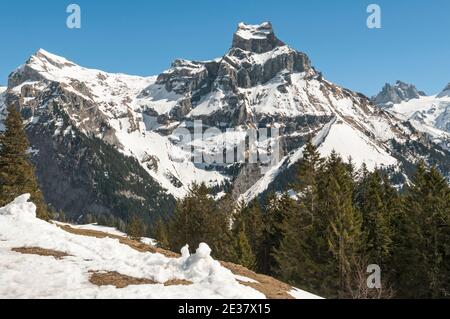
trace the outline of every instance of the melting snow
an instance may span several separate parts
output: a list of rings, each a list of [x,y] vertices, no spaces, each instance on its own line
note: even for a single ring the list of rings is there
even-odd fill
[[[0,298],[7,298],[264,298],[263,294],[251,288],[239,284],[233,274],[210,256],[211,249],[205,244],[201,244],[195,254],[190,255],[185,251],[181,258],[169,258],[157,253],[142,253],[122,244],[116,239],[106,238],[102,239],[71,234],[54,225],[35,218],[35,205],[29,202],[29,195],[22,195],[10,204],[0,209]],[[114,271],[137,278],[148,278],[162,284],[144,285],[135,285],[120,289],[110,286],[95,286],[89,282],[89,271]],[[65,252],[70,256],[59,260],[47,256],[27,255],[11,251],[13,247],[37,247]],[[162,283],[172,279],[182,279],[192,281],[192,285],[169,286],[165,287]]]

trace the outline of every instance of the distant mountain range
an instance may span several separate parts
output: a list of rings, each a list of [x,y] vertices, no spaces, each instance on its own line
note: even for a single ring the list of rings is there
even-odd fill
[[[450,148],[450,83],[438,94],[429,96],[422,92],[417,90],[415,86],[399,81],[394,85],[386,84],[380,93],[372,99],[374,103],[399,118],[409,122],[413,125],[415,129],[424,133],[436,143],[449,150]]]
[[[56,209],[64,210],[69,217],[76,218],[84,214],[111,215],[124,218],[131,213],[140,213],[151,218],[172,212],[176,198],[184,197],[193,182],[204,182],[213,189],[218,198],[229,191],[236,199],[250,200],[262,196],[267,192],[285,189],[290,182],[307,140],[311,138],[325,157],[335,150],[345,158],[351,157],[356,166],[366,163],[369,169],[384,168],[399,185],[407,181],[419,158],[437,166],[448,176],[450,169],[450,154],[448,146],[449,119],[448,103],[448,87],[438,96],[430,97],[410,86],[398,81],[394,86],[387,85],[373,101],[364,95],[341,87],[330,82],[313,66],[307,55],[288,46],[276,37],[271,24],[266,22],[260,25],[239,24],[230,49],[221,57],[208,61],[175,60],[168,70],[157,76],[141,77],[108,73],[83,67],[41,49],[9,76],[8,89],[0,95],[0,121],[5,116],[6,105],[19,107],[27,124],[27,132],[33,148],[33,158],[46,200]],[[261,161],[250,163],[248,151],[243,160],[230,163],[195,163],[189,150],[200,143],[203,155],[221,157],[223,150],[221,146],[231,137],[237,143],[258,150],[258,158],[273,151],[268,145],[280,145],[278,162],[271,166]],[[218,128],[218,133],[203,140],[187,139],[177,133],[180,129],[193,130],[195,121],[202,121],[204,127]],[[279,136],[272,135],[252,143],[247,131],[266,127],[279,129]]]

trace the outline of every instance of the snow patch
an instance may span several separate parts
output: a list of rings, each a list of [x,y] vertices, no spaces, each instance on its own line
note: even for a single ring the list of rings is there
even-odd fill
[[[66,232],[56,225],[37,219],[35,215],[35,204],[28,202],[30,195],[22,195],[8,205],[0,209],[0,298],[177,298],[187,299],[198,298],[265,298],[263,294],[249,287],[239,284],[232,272],[224,267],[210,256],[211,250],[206,243],[201,243],[196,252],[191,255],[184,250],[181,258],[168,258],[158,253],[140,252],[120,243],[118,239],[81,236]],[[121,289],[110,286],[96,286],[89,282],[90,271],[101,271],[114,272],[133,277],[151,279],[161,284],[129,286]],[[37,247],[64,252],[70,256],[58,260],[48,256],[26,255],[10,250],[19,247]],[[164,287],[163,282],[176,279],[187,280],[194,284]]]

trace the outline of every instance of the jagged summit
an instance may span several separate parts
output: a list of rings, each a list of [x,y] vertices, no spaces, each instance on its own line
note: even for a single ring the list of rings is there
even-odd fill
[[[219,193],[229,187],[234,198],[250,201],[272,187],[277,191],[283,187],[284,175],[301,157],[304,142],[312,137],[324,157],[334,150],[346,158],[351,156],[356,166],[365,162],[370,169],[382,166],[402,170],[400,162],[409,160],[401,157],[391,142],[400,144],[407,140],[419,140],[418,136],[390,114],[373,106],[365,96],[333,84],[313,68],[307,55],[293,49],[276,38],[269,22],[258,25],[240,24],[234,36],[233,46],[219,58],[207,61],[175,60],[169,69],[157,76],[141,77],[110,73],[77,65],[70,61],[41,49],[10,75],[7,92],[1,95],[0,110],[6,106],[13,105],[21,109],[33,149],[39,150],[34,159],[47,201],[75,218],[82,212],[88,211],[98,215],[105,214],[120,215],[124,206],[131,212],[145,208],[150,220],[159,212],[172,212],[173,199],[185,196],[192,183],[204,183]],[[246,144],[245,130],[260,127],[279,128],[280,151],[278,155],[280,163],[266,174],[266,167],[244,163],[193,163],[191,151],[194,142],[179,138],[177,129],[191,128],[198,119],[205,126],[220,128],[221,134],[207,141],[202,151],[205,155],[214,156],[224,153],[217,146],[222,144],[221,139],[230,137],[237,143]],[[409,86],[399,82],[386,88],[400,89]],[[267,153],[265,143],[257,143],[261,155]],[[94,189],[99,183],[109,188],[95,193]],[[114,166],[125,163],[118,174]],[[123,176],[139,176],[130,180]],[[226,142],[228,150],[233,145]]]
[[[286,45],[276,37],[274,33],[273,28],[270,22],[265,22],[259,25],[253,25],[242,23],[239,24],[237,30],[234,35],[232,47],[256,53],[264,53],[272,50],[277,47]]]
[[[376,96],[372,99],[374,103],[380,106],[384,107],[388,107],[389,105],[401,103],[403,101],[407,101],[421,97],[427,95],[422,91],[418,91],[414,85],[410,84],[397,80],[394,85],[387,83],[385,84],[381,92]]]

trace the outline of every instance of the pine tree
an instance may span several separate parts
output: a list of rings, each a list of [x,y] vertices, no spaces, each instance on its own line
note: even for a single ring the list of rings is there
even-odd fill
[[[252,250],[255,254],[260,251],[263,237],[263,227],[264,229],[262,211],[259,201],[255,200],[246,206],[243,202],[238,205],[237,212],[234,216],[233,225],[233,235],[237,237],[239,233],[242,229],[244,231],[247,238],[250,243]]]
[[[50,217],[41,192],[36,179],[34,166],[31,164],[29,152],[29,143],[24,128],[22,119],[19,111],[12,106],[8,107],[8,114],[4,122],[6,129],[4,133],[0,136],[0,207],[12,201],[18,196],[27,193],[31,195],[31,200],[37,207],[36,213],[38,218],[48,220]]]
[[[262,241],[261,248],[258,255],[258,260],[259,270],[264,273],[271,274],[278,269],[277,261],[275,255],[288,231],[289,226],[289,221],[298,209],[296,201],[291,198],[286,194],[283,194],[279,199],[276,194],[271,194],[266,198],[266,203],[264,219],[263,239]]]
[[[297,181],[298,181],[296,189],[301,195],[306,207],[313,220],[316,214],[317,206],[318,195],[317,190],[317,176],[319,168],[323,161],[321,158],[317,148],[313,145],[311,141],[308,141],[305,147],[302,160],[300,162],[297,175]]]
[[[127,235],[132,239],[136,240],[140,240],[141,238],[145,236],[145,228],[142,220],[136,216],[135,215],[131,217],[131,218],[127,225],[126,230]]]
[[[322,237],[324,227],[318,212],[319,207],[318,178],[320,174],[320,167],[323,161],[318,152],[311,142],[308,142],[298,168],[297,183],[295,187],[299,194],[295,211],[286,221],[286,228],[283,240],[281,242],[279,248],[275,250],[274,255],[276,262],[276,274],[285,281],[297,285],[314,292],[320,291],[321,281],[319,274],[321,265],[320,259],[322,254],[327,252],[327,246],[323,236]]]
[[[256,269],[256,259],[255,255],[252,250],[250,243],[246,235],[245,226],[240,230],[236,239],[235,249],[236,255],[236,263],[237,263],[249,269]]]
[[[400,296],[416,298],[446,298],[450,297],[450,188],[446,180],[435,168],[427,169],[422,161],[418,166],[417,172],[411,184],[407,187],[402,224],[398,237],[398,243],[395,247],[398,267],[398,287]]]
[[[160,217],[156,223],[154,234],[155,238],[157,242],[158,247],[162,248],[167,249],[170,247],[169,240],[169,236],[167,226]]]
[[[392,251],[392,241],[393,231],[390,218],[392,214],[390,211],[389,202],[390,200],[384,192],[388,190],[384,184],[383,178],[378,170],[372,173],[367,172],[363,167],[362,178],[357,187],[357,192],[355,201],[356,206],[362,214],[362,227],[365,237],[365,250],[369,262],[383,266],[387,263]]]
[[[322,268],[323,285],[328,288],[324,292],[326,296],[343,298],[352,296],[352,291],[356,285],[354,281],[354,265],[359,259],[362,242],[361,223],[361,217],[359,213],[353,206],[353,200],[354,183],[351,173],[340,157],[334,151],[324,164],[324,170],[319,182],[320,212],[322,222],[325,226],[323,235],[327,240],[329,255]]]
[[[171,249],[177,251],[187,244],[191,247],[197,247],[202,242],[206,243],[211,247],[213,256],[225,260],[230,260],[230,252],[232,245],[232,238],[230,230],[231,221],[232,207],[225,208],[217,203],[211,195],[209,189],[203,184],[199,185],[193,184],[187,196],[178,202],[174,218],[170,223],[169,232],[169,241]]]

